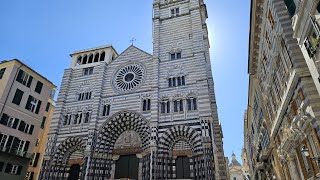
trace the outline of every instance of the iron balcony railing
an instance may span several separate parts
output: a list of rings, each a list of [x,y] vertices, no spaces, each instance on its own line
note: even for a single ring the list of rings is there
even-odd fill
[[[22,157],[30,159],[32,158],[33,154],[25,152],[24,151],[13,148],[9,148],[1,146],[0,147],[0,152],[4,152],[10,154]]]
[[[313,58],[315,54],[316,54],[319,47],[320,39],[320,27],[315,16],[310,16],[310,20],[313,28],[312,29],[310,34],[306,39],[304,43],[304,44],[306,48],[310,58]]]

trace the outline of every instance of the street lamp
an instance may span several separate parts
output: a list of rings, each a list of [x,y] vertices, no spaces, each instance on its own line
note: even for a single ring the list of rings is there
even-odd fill
[[[309,157],[310,156],[309,149],[307,147],[303,146],[302,147],[301,152],[303,153],[305,157]],[[311,160],[317,161],[319,168],[320,166],[320,157],[310,157]]]

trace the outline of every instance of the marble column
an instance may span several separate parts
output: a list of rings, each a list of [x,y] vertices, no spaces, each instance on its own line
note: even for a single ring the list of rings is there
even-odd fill
[[[138,179],[141,180],[142,180],[142,155],[140,154],[136,154],[136,156],[139,160],[138,175]]]
[[[116,167],[116,161],[119,160],[120,156],[118,155],[113,155],[112,157],[113,163],[112,161],[111,172],[111,179],[114,179]]]

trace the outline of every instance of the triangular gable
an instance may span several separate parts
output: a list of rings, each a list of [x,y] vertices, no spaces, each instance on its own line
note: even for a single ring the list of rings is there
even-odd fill
[[[132,45],[130,46],[119,55],[114,61],[115,61],[120,58],[122,58],[120,57],[130,51],[137,51],[144,54],[152,57],[152,55],[151,54],[146,52],[147,51],[140,50],[142,49],[135,47],[137,46]]]

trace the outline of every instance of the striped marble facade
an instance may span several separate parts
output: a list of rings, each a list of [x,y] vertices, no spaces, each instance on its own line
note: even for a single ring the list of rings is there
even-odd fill
[[[187,157],[190,171],[189,179],[227,179],[224,158],[221,125],[218,118],[209,52],[208,30],[205,21],[207,17],[206,7],[203,1],[175,0],[177,1],[154,0],[153,56],[132,45],[119,55],[111,46],[106,46],[75,52],[72,56],[71,68],[65,70],[50,131],[49,138],[40,179],[68,179],[72,165],[77,164],[81,165],[79,179],[114,179],[117,162],[122,155],[135,155],[138,160],[138,179],[177,179],[177,157]],[[171,16],[171,8],[180,8],[179,15]],[[168,84],[168,80],[175,79],[177,84],[173,87]],[[85,101],[81,99],[80,94],[89,95]],[[105,58],[102,62],[98,60],[102,53]],[[89,72],[92,67],[93,74],[85,74]],[[166,110],[161,112],[164,104]],[[179,101],[179,107],[174,106]],[[131,71],[135,75],[128,75]],[[185,82],[181,83],[181,76]],[[131,143],[132,138],[137,141]]]

